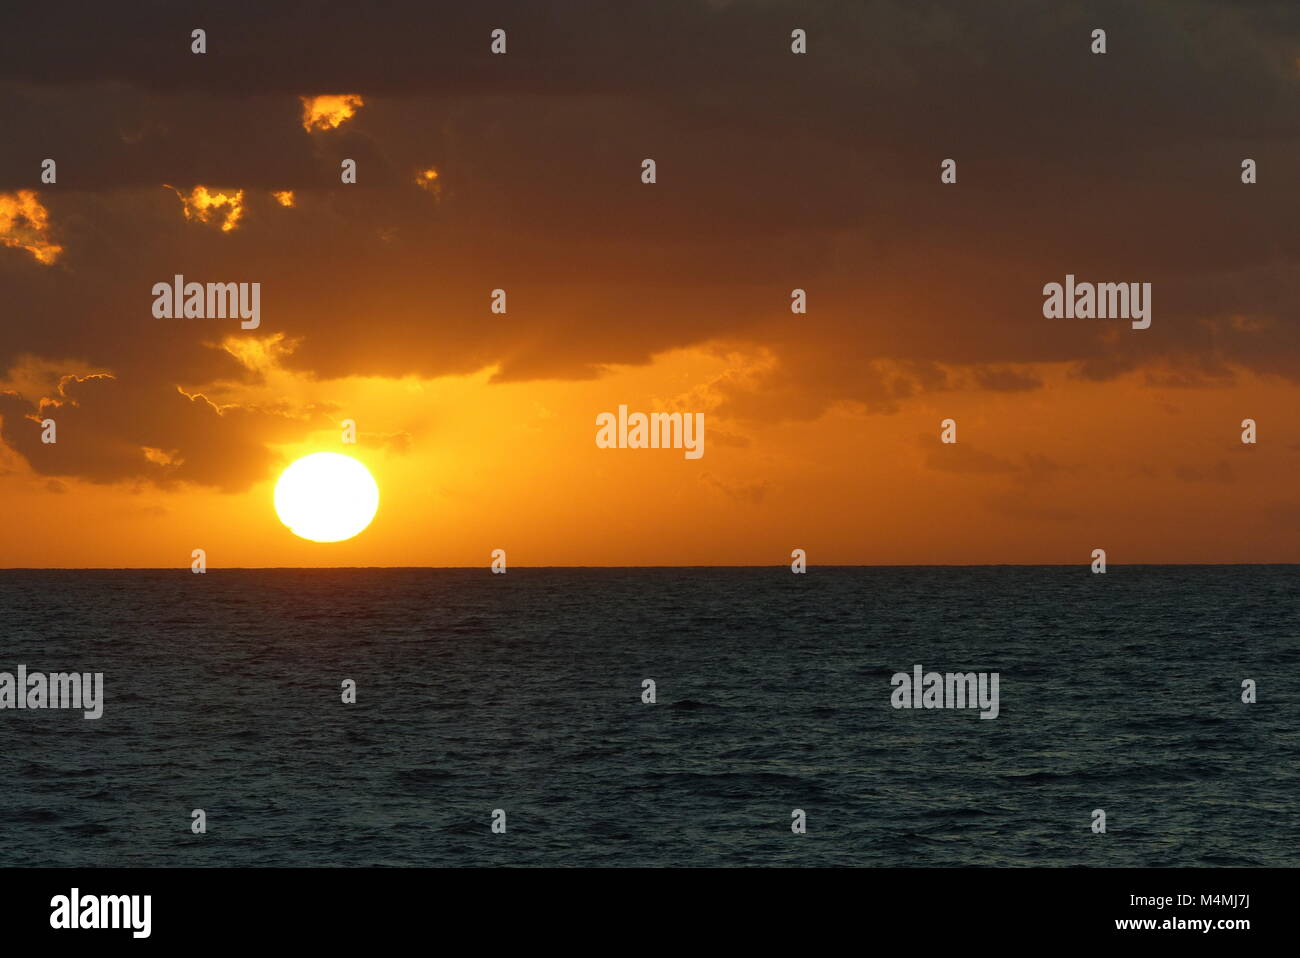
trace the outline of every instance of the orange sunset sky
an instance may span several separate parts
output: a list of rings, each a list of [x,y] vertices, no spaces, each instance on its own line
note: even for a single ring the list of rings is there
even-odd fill
[[[1080,563],[1104,547],[1110,563],[1300,562],[1300,133],[1300,14],[1294,6],[984,4],[940,12],[919,5],[698,2],[631,11],[585,2],[422,10],[399,37],[339,9],[312,22],[270,11],[256,24],[219,4],[113,13],[71,4],[65,18],[6,10],[0,34],[28,38],[0,67],[7,128],[0,169],[0,567],[186,567],[199,547],[211,566],[486,566],[497,547],[516,565],[782,565],[797,546],[816,564]],[[291,460],[322,449],[356,455],[380,484],[380,510],[369,530],[346,542],[317,545],[292,536],[271,508],[275,479]],[[705,412],[705,455],[597,448],[595,417],[618,409]],[[1042,287],[1069,274],[1090,282],[1151,282],[1152,327],[1134,331],[1124,319],[1044,319]],[[261,326],[243,331],[237,319],[155,318],[151,287],[178,274],[193,282],[260,282]],[[1089,53],[1092,27],[1108,28],[1109,53]],[[790,53],[791,28],[808,30],[809,54]],[[360,444],[341,444],[340,422],[357,421]],[[57,420],[58,443],[40,443],[42,417]],[[494,27],[508,30],[508,53],[489,52]],[[940,444],[940,420],[956,420],[958,443]],[[790,313],[793,288],[807,290],[808,314]],[[207,28],[207,53],[190,52],[193,27]],[[957,183],[940,184],[940,162],[957,160]],[[1258,422],[1258,443],[1240,442],[1244,418]],[[1241,161],[1257,161],[1258,183],[1242,184]],[[495,288],[509,294],[504,316],[489,311]],[[356,160],[357,183],[339,181],[343,160]],[[57,160],[57,182],[41,182],[43,159]],[[657,183],[640,180],[645,157],[656,159]]]

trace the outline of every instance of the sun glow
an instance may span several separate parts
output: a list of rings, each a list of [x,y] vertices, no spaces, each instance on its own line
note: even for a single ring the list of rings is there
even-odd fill
[[[374,479],[364,465],[352,457],[330,452],[319,452],[297,459],[283,473],[275,486],[274,503],[277,516],[296,536],[315,542],[337,542],[351,538],[365,529],[375,516],[379,501],[379,491]]]

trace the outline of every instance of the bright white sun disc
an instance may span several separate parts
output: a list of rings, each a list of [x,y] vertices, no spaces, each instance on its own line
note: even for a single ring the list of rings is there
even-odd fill
[[[375,516],[380,498],[377,484],[364,465],[352,457],[330,452],[319,452],[297,459],[282,473],[275,487],[274,502],[276,512],[282,523],[301,538],[317,542],[335,542],[349,539],[364,530]]]

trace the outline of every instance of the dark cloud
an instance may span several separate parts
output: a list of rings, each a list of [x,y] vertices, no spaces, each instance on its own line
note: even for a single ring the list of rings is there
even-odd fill
[[[771,488],[771,483],[767,481],[732,481],[720,478],[711,474],[706,473],[700,475],[700,481],[727,497],[738,502],[756,506],[762,504]]]
[[[611,364],[642,363],[673,347],[725,342],[771,355],[767,369],[721,388],[720,415],[813,419],[839,401],[886,414],[919,393],[954,388],[953,368],[987,391],[1034,390],[1040,381],[1021,364],[1063,362],[1084,379],[1104,380],[1145,366],[1169,384],[1222,385],[1241,367],[1299,380],[1300,135],[1291,120],[1299,88],[1300,8],[1290,3],[1099,4],[776,2],[617,4],[591,2],[502,4],[401,3],[374,10],[352,4],[13,4],[0,13],[0,74],[8,148],[0,154],[0,191],[38,190],[63,257],[44,267],[21,249],[0,247],[6,321],[0,325],[0,371],[29,356],[89,364],[116,377],[77,412],[125,390],[137,409],[171,409],[176,388],[255,378],[215,344],[238,324],[152,317],[150,287],[178,273],[199,281],[261,281],[263,328],[298,344],[284,363],[313,377],[442,375],[498,366],[497,381],[598,378]],[[130,448],[238,443],[252,472],[266,465],[264,417],[210,413],[143,419],[74,475],[157,477]],[[1083,280],[1152,282],[1153,326],[1139,333],[1120,321],[1043,319],[1041,287],[1069,273]],[[245,190],[245,215],[230,233],[184,220],[179,198],[161,184]],[[299,95],[358,92],[366,104],[336,131],[305,133]],[[6,399],[5,441],[22,442],[22,416],[40,397]],[[191,472],[196,481],[245,484],[251,473],[209,468]],[[38,164],[48,155],[59,160],[59,184],[41,187]],[[788,53],[792,27],[809,30],[809,55]],[[509,54],[490,56],[488,32],[508,29]],[[414,185],[418,169],[439,170],[437,196]],[[939,160],[958,159],[958,184],[939,184]],[[1260,162],[1260,183],[1240,184],[1242,157]],[[342,158],[358,160],[358,185],[338,183]],[[792,288],[808,290],[808,315],[789,314]],[[507,289],[509,313],[489,314],[489,291]],[[1109,53],[1089,54],[1088,34],[1107,28]],[[208,54],[189,53],[192,28],[208,30]],[[659,183],[639,183],[642,158],[657,159]],[[270,191],[294,189],[296,206],[281,208]]]
[[[1037,388],[1042,384],[1040,379],[1034,375],[1013,369],[983,367],[975,370],[975,378],[979,388],[992,391],[1009,392],[1027,391]]]
[[[183,482],[211,486],[229,492],[242,491],[266,476],[278,459],[264,444],[283,440],[302,425],[277,414],[231,406],[219,408],[201,395],[186,395],[173,388],[151,393],[127,386],[108,376],[65,379],[56,396],[37,405],[12,393],[0,393],[0,438],[24,457],[39,476],[72,476],[94,482],[108,483],[144,479],[164,487]],[[54,419],[56,442],[43,443],[41,421]]]
[[[925,463],[928,468],[950,473],[996,475],[1016,472],[1019,468],[1013,463],[987,452],[961,442],[945,444],[933,449],[926,457]],[[928,446],[936,444],[935,440],[928,438],[925,441]]]

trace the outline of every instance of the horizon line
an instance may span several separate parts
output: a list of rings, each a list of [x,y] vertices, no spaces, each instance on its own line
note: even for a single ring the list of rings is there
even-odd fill
[[[203,573],[195,573],[188,565],[169,567],[137,567],[133,566],[89,567],[57,566],[45,567],[23,566],[0,566],[0,572],[70,572],[74,571],[133,572],[188,572],[199,574],[216,571],[288,571],[395,570],[432,571],[491,570],[491,564],[466,566],[410,566],[390,565],[352,566],[236,566],[210,567]],[[1053,568],[1089,567],[1091,562],[1068,563],[889,563],[873,564],[851,563],[827,563],[809,564],[808,568],[862,569]],[[789,569],[789,562],[770,564],[660,565],[515,565],[506,570],[623,570],[676,569]],[[1263,566],[1300,566],[1300,562],[1138,562],[1122,563],[1108,562],[1106,567],[1240,567]]]

